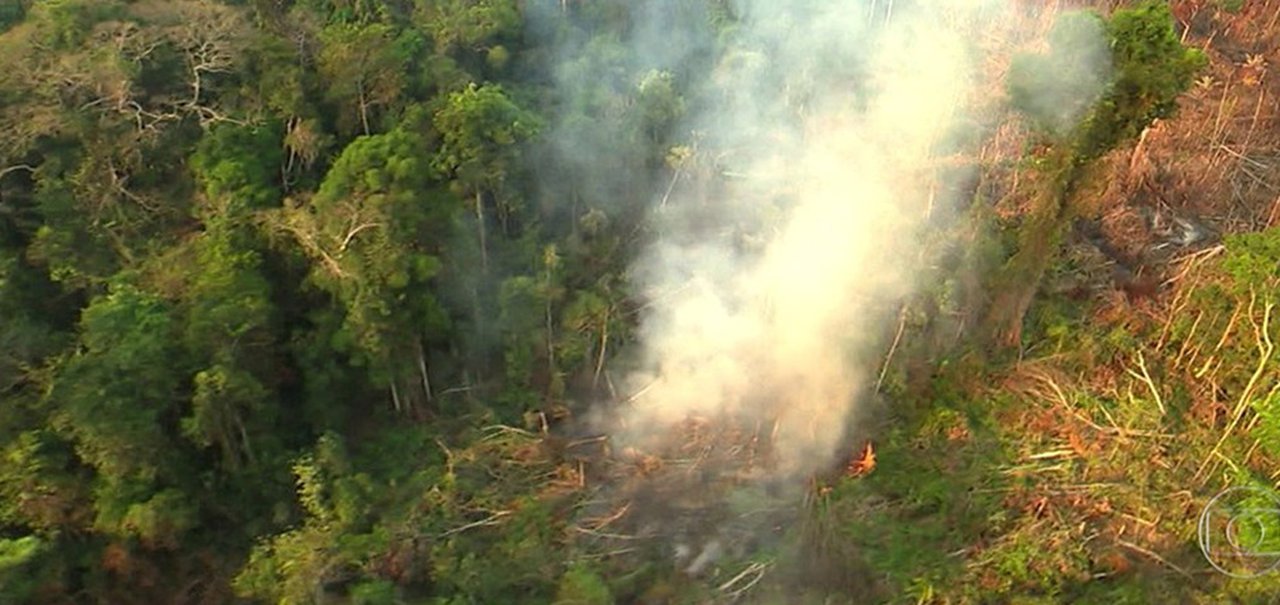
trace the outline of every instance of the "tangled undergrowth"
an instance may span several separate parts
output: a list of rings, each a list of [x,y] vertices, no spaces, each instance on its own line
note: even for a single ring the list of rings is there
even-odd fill
[[[1274,486],[1280,473],[1274,437],[1280,426],[1280,367],[1275,360],[1275,343],[1280,337],[1274,311],[1280,299],[1280,229],[1261,233],[1227,238],[1226,243],[1187,254],[1177,266],[1169,309],[1136,308],[1120,296],[1103,297],[1084,306],[1039,305],[1034,341],[1044,344],[993,370],[963,355],[940,371],[930,388],[901,395],[897,424],[880,440],[877,470],[864,479],[841,483],[827,497],[826,513],[852,520],[834,540],[852,540],[900,603],[1018,603],[1270,603],[1280,596],[1274,578],[1235,579],[1213,570],[1197,543],[1197,521],[1212,497],[1233,485]]]

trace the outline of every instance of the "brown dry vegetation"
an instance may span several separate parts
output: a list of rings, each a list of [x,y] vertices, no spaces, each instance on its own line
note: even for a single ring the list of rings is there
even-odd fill
[[[809,484],[794,570],[769,556],[740,559],[753,552],[780,553],[790,494],[752,486],[769,461],[769,427],[691,418],[653,451],[611,450],[605,437],[574,440],[553,436],[515,456],[553,465],[542,499],[581,498],[583,503],[568,521],[568,542],[606,576],[624,575],[678,548],[677,566],[687,566],[711,540],[723,540],[728,562],[702,587],[678,573],[641,591],[641,602],[732,601],[750,597],[796,602],[807,588],[849,590],[891,599],[903,590],[917,603],[1005,602],[1021,594],[1075,602],[1113,602],[1114,593],[1195,602],[1256,602],[1276,593],[1264,583],[1228,583],[1209,568],[1195,544],[1195,522],[1208,498],[1234,481],[1242,469],[1276,480],[1280,461],[1268,456],[1248,432],[1256,422],[1248,404],[1259,389],[1280,383],[1264,334],[1272,311],[1230,282],[1219,266],[1222,236],[1280,226],[1280,85],[1273,67],[1280,63],[1280,0],[1251,1],[1235,14],[1203,1],[1173,2],[1184,43],[1203,49],[1212,61],[1195,88],[1181,97],[1178,116],[1152,125],[1138,141],[1106,156],[1082,193],[1085,218],[1097,224],[1098,240],[1069,236],[1063,258],[1070,267],[1045,280],[1032,309],[1061,305],[1080,312],[1072,333],[1035,335],[1012,363],[960,356],[949,369],[933,373],[914,358],[937,359],[938,351],[906,350],[886,363],[916,371],[898,396],[906,430],[886,422],[874,443],[861,434],[850,440],[847,457]],[[998,223],[1013,222],[1033,211],[1043,177],[1022,164],[1032,138],[1005,106],[1002,85],[1012,53],[1034,49],[1060,11],[1080,7],[1110,11],[1118,2],[1031,4],[1022,24],[979,41],[996,51],[984,69],[985,93],[975,101],[985,122],[997,125],[975,158],[961,158],[982,168],[976,197],[989,204]],[[954,575],[929,575],[934,561],[913,552],[903,564],[896,549],[942,550],[943,567],[959,565]],[[1206,226],[1208,233],[1187,245],[1173,241],[1178,218]],[[967,400],[966,414],[989,417],[989,425],[931,405],[956,397]],[[943,536],[912,541],[932,516],[940,517]],[[960,309],[962,328],[971,330],[975,309]],[[1239,384],[1257,366],[1264,379]],[[1100,598],[1094,585],[1120,589]],[[1136,592],[1108,582],[1131,582]]]
[[[1201,220],[1219,234],[1260,230],[1276,224],[1280,192],[1280,84],[1274,69],[1280,58],[1280,31],[1276,30],[1280,2],[1269,0],[1245,2],[1243,8],[1235,14],[1214,7],[1213,3],[1191,0],[1172,3],[1182,31],[1184,43],[1200,48],[1211,60],[1194,89],[1179,99],[1179,112],[1175,119],[1157,122],[1138,143],[1109,157],[1106,173],[1109,186],[1099,205],[1108,236],[1131,254],[1140,257],[1142,250],[1155,244],[1157,235],[1134,219],[1134,207],[1143,206]]]
[[[1195,523],[1209,497],[1248,475],[1278,480],[1280,464],[1250,432],[1260,422],[1250,406],[1279,384],[1274,353],[1276,279],[1246,285],[1224,274],[1222,237],[1280,226],[1280,86],[1273,67],[1280,58],[1280,1],[1247,2],[1234,14],[1203,1],[1173,2],[1185,43],[1203,49],[1212,61],[1194,89],[1182,97],[1177,117],[1154,124],[1137,142],[1106,157],[1089,204],[1102,234],[1103,264],[1123,269],[1095,272],[1080,269],[1080,248],[1098,247],[1074,237],[1066,252],[1075,280],[1064,288],[1047,279],[1039,305],[1083,306],[1076,332],[1032,343],[1007,371],[994,373],[991,387],[968,382],[958,389],[989,407],[1008,458],[990,477],[1005,519],[957,551],[965,561],[962,581],[921,589],[919,602],[970,602],[978,594],[1007,594],[1076,595],[1086,603],[1101,597],[1075,586],[1146,577],[1165,587],[1164,598],[1190,602],[1270,602],[1277,587],[1263,580],[1230,582],[1209,568],[1195,544]],[[1025,141],[1016,125],[1005,124],[984,151],[984,185],[1000,219],[1011,220],[1032,211],[1034,177],[1013,164]],[[1208,236],[1187,246],[1172,241],[1168,224],[1177,218],[1207,225]],[[1093,294],[1082,299],[1069,295],[1080,290]],[[1103,11],[1114,3],[1090,3]]]
[[[971,282],[958,327],[933,319],[913,328],[885,368],[908,375],[884,386],[896,403],[889,420],[850,437],[846,457],[803,487],[759,483],[770,462],[770,426],[700,418],[678,425],[650,451],[612,449],[606,437],[551,435],[544,419],[541,434],[504,433],[493,449],[449,453],[450,465],[504,458],[506,466],[538,469],[537,500],[556,508],[565,544],[604,578],[645,578],[629,592],[638,602],[802,602],[808,595],[834,591],[916,603],[1010,602],[1022,596],[1052,602],[1260,602],[1276,592],[1264,583],[1230,583],[1210,569],[1195,545],[1195,522],[1208,498],[1246,470],[1275,481],[1280,464],[1248,435],[1256,419],[1248,405],[1258,389],[1280,384],[1265,336],[1272,310],[1231,283],[1216,263],[1223,257],[1222,236],[1280,226],[1280,35],[1280,0],[1249,1],[1235,14],[1202,0],[1173,2],[1185,43],[1203,49],[1212,61],[1195,88],[1181,97],[1178,116],[1155,124],[1136,142],[1105,156],[1080,195],[1084,218],[1097,224],[1097,239],[1069,235],[1060,269],[1042,284],[1031,313],[1063,306],[1080,315],[1068,331],[1036,329],[1015,360],[987,359],[978,354],[955,355],[942,370],[931,366],[975,330],[978,307],[990,303]],[[997,222],[1008,226],[1034,211],[1045,178],[1024,164],[1033,138],[1007,107],[1003,85],[1013,53],[1036,49],[1058,13],[1073,8],[1113,9],[1122,2],[1028,3],[1024,21],[980,39],[991,58],[981,74],[987,86],[972,102],[991,135],[975,156],[949,160],[981,168],[975,192]],[[503,501],[499,512],[477,508],[458,533],[509,523],[525,504]],[[1177,219],[1203,224],[1209,233],[1187,244],[1173,241]],[[407,547],[386,561],[394,578],[414,563]],[[806,491],[797,531],[785,530],[794,515],[795,488]],[[716,566],[700,567],[696,561],[714,545],[724,552]],[[991,234],[965,227],[960,237],[972,246]],[[1256,366],[1263,379],[1247,381]]]

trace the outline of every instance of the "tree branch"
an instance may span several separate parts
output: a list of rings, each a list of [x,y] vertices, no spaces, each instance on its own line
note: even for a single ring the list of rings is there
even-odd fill
[[[24,170],[29,173],[33,173],[37,170],[30,165],[24,164],[17,164],[0,169],[0,179],[12,172],[20,170]]]

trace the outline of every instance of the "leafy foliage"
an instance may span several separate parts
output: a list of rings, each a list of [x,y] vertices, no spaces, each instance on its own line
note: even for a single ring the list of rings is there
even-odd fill
[[[1081,164],[1094,160],[1127,141],[1133,140],[1156,119],[1171,117],[1176,108],[1176,97],[1189,88],[1195,76],[1208,62],[1202,52],[1184,47],[1175,34],[1168,2],[1146,2],[1134,8],[1117,10],[1107,21],[1090,12],[1067,13],[1056,22],[1050,36],[1050,51],[1043,55],[1019,55],[1010,69],[1008,84],[1013,105],[1043,127],[1060,137],[1072,151],[1074,163]]]
[[[1019,247],[997,279],[1001,292],[993,303],[987,321],[999,341],[1008,346],[1020,342],[1022,323],[1043,277],[1056,254],[1070,222],[1090,212],[1083,193],[1100,158],[1136,138],[1157,119],[1171,117],[1177,108],[1176,98],[1190,87],[1194,77],[1208,62],[1202,52],[1184,47],[1175,33],[1169,6],[1163,2],[1145,2],[1134,8],[1117,9],[1106,21],[1091,13],[1069,13],[1059,18],[1050,36],[1051,48],[1047,54],[1017,56],[1007,77],[1012,104],[1048,134],[1050,143],[1034,162],[1043,179],[1033,207],[1019,233]]]
[[[181,379],[174,361],[181,358],[175,345],[172,316],[163,302],[131,286],[121,284],[86,307],[81,324],[83,349],[69,355],[60,363],[45,404],[51,407],[52,424],[74,444],[79,457],[108,477],[154,479],[161,473],[160,463],[171,444],[165,436],[155,430],[163,415],[177,403]]]
[[[736,2],[698,0],[555,2],[543,0],[0,0],[0,556],[0,601],[22,602],[532,603],[701,602],[727,594],[668,568],[664,543],[599,554],[589,547],[611,528],[584,522],[602,471],[578,455],[555,423],[585,403],[619,396],[607,367],[632,337],[636,313],[627,273],[658,183],[717,187],[720,169],[687,128],[689,111],[741,93],[702,78],[744,17]],[[745,564],[749,572],[779,552],[814,603],[830,592],[964,603],[1008,599],[1170,603],[1196,591],[1149,574],[1086,585],[1075,580],[1105,568],[1072,524],[1020,513],[1018,497],[1039,484],[1014,466],[1028,437],[1011,434],[1009,417],[1046,399],[964,390],[946,373],[924,398],[906,378],[891,378],[886,390],[904,404],[863,477],[836,481],[812,501],[797,537]],[[1063,18],[1045,55],[1020,57],[1010,72],[1011,99],[1049,138],[1053,151],[1043,163],[1062,200],[1074,193],[1087,165],[1172,111],[1204,57],[1179,45],[1164,4],[1150,3],[1103,18],[1086,13]],[[1226,240],[1228,253],[1188,304],[1222,320],[1274,298],[1275,232]],[[1064,303],[1038,308],[1032,330],[1050,332],[1065,358],[1073,346],[1107,358],[1134,354],[1143,338],[1123,329],[1083,333],[1087,314]],[[1256,419],[1257,450],[1279,457],[1280,402],[1234,369],[1219,381]],[[664,41],[706,40],[687,60],[640,60],[634,51],[652,14],[667,15]],[[1080,395],[1132,428],[1155,417],[1137,398]],[[1061,239],[1059,206],[1051,205],[1021,246],[1048,250]],[[1247,366],[1254,342],[1220,347],[1229,369]],[[1169,341],[1203,348],[1190,321],[1170,324]],[[1130,471],[1131,485],[1174,484],[1185,477]],[[1248,444],[1234,437],[1219,444],[1224,457],[1246,457]],[[632,550],[658,562],[624,570]],[[782,603],[797,601],[782,584],[771,588]],[[1231,584],[1221,595],[1265,594]]]

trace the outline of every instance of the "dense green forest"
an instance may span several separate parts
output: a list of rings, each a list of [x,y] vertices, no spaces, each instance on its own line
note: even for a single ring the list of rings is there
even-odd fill
[[[903,296],[873,354],[874,405],[831,467],[743,505],[741,489],[715,505],[640,509],[670,492],[626,487],[642,480],[680,482],[665,454],[616,449],[591,415],[627,399],[621,378],[650,299],[636,289],[635,261],[665,226],[651,217],[674,196],[710,196],[736,177],[720,167],[716,140],[689,124],[729,102],[716,81],[744,38],[744,2],[708,0],[0,0],[0,603],[1039,603],[1274,602],[1277,576],[1239,579],[1214,572],[1196,547],[1196,516],[1215,492],[1232,485],[1275,486],[1280,455],[1280,371],[1273,356],[1280,294],[1280,233],[1273,221],[1214,226],[1223,237],[1162,247],[1180,254],[1115,270],[1114,242],[1086,246],[1118,182],[1161,145],[1187,157],[1201,152],[1146,132],[1187,121],[1208,129],[1252,177],[1222,176],[1245,206],[1280,180],[1278,118],[1223,120],[1218,47],[1188,50],[1210,34],[1183,23],[1182,4],[1150,3],[1047,15],[997,75],[997,102],[951,143],[964,164],[952,192],[955,220],[919,244],[932,267],[927,286]],[[674,564],[669,536],[646,526],[728,519],[765,509],[752,538],[693,568]],[[1084,104],[1064,116],[1041,100],[1083,65],[1074,54],[1091,34],[1110,69]],[[1273,2],[1204,8],[1221,21],[1275,29]],[[928,4],[903,2],[869,9],[886,22]],[[1011,122],[1019,142],[980,153]],[[1147,189],[1172,192],[1180,185],[1151,176]],[[1217,106],[1218,121],[1193,112]],[[1233,29],[1222,40],[1253,40]]]

